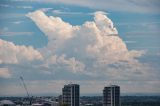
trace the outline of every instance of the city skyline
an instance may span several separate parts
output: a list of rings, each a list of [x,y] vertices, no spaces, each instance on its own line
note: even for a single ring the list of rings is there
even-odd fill
[[[0,3],[0,86],[0,96],[22,96],[26,94],[19,76],[23,77],[29,91],[31,95],[48,94],[60,94],[62,86],[71,82],[81,84],[81,93],[84,94],[95,94],[93,93],[101,94],[101,89],[110,84],[120,85],[122,89],[121,94],[134,94],[138,93],[151,94],[160,94],[160,76],[159,78],[160,70],[160,30],[159,32],[160,24],[160,1],[156,0],[149,1],[143,0],[142,1],[134,0],[129,1],[127,0],[120,1],[112,0],[103,0],[99,1],[93,0],[44,0],[46,1],[38,0],[1,0]]]

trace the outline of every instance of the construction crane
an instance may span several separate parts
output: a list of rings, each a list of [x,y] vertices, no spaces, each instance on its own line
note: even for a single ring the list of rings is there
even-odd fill
[[[22,82],[26,92],[29,99],[30,105],[32,104],[32,99],[30,97],[29,93],[27,89],[27,87],[22,76],[20,76],[20,78]]]

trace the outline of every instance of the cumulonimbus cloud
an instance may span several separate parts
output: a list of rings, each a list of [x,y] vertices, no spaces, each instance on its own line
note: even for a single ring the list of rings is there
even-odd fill
[[[46,47],[42,48],[39,49],[45,58],[47,62],[48,65],[57,64],[58,61],[54,58],[52,63],[51,58],[52,57],[57,55],[60,59],[64,54],[66,59],[69,59],[74,58],[74,61],[78,63],[79,64],[76,65],[84,67],[82,68],[76,68],[85,71],[94,72],[90,70],[92,70],[99,69],[104,71],[104,65],[105,67],[111,64],[119,64],[117,63],[123,64],[121,63],[129,64],[128,67],[134,67],[133,64],[139,64],[138,60],[134,58],[140,57],[144,52],[140,51],[134,51],[136,50],[129,51],[126,46],[122,39],[118,36],[118,32],[116,28],[114,27],[113,23],[106,15],[99,11],[94,14],[94,21],[88,21],[83,24],[84,25],[78,26],[74,26],[68,23],[63,21],[60,17],[47,16],[43,11],[37,10],[37,11],[29,13],[25,16],[29,17],[48,38],[48,43]],[[76,70],[77,72],[80,70]],[[94,68],[97,67],[99,68]]]
[[[48,16],[41,10],[37,10],[37,11],[29,13],[26,16],[30,18],[45,35],[48,39],[48,43],[45,47],[36,49],[32,47],[20,46],[10,42],[2,40],[0,40],[0,51],[2,51],[0,54],[0,63],[9,64],[18,64],[35,61],[39,61],[36,67],[41,67],[45,69],[46,68],[51,71],[56,70],[56,71],[63,70],[67,70],[74,73],[82,73],[88,75],[96,76],[103,75],[111,76],[119,78],[123,78],[123,76],[129,76],[138,73],[145,76],[146,74],[141,69],[142,65],[136,58],[140,57],[144,52],[140,51],[133,50],[129,51],[126,46],[122,39],[119,37],[118,32],[113,23],[104,13],[99,11],[94,14],[94,21],[87,21],[82,25],[78,26],[74,26],[68,23],[63,21],[60,17]]]

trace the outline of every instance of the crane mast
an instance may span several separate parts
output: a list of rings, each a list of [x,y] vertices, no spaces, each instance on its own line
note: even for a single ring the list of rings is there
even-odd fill
[[[20,78],[22,82],[26,92],[29,99],[30,104],[31,106],[31,99],[29,93],[27,89],[27,87],[22,76],[20,76]]]
[[[20,76],[20,78],[22,82],[26,92],[28,97],[30,97],[25,83],[24,84],[24,80],[22,76]]]

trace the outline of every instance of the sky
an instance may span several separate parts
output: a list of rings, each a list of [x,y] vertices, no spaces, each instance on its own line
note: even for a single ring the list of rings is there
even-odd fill
[[[62,87],[66,84],[73,83],[80,84],[80,89],[81,95],[102,95],[103,88],[111,84],[120,85],[122,94],[135,94],[139,93],[148,94],[160,94],[160,29],[160,0],[1,0],[0,3],[0,87],[0,96],[26,96],[26,92],[20,79],[22,75],[27,86],[29,93],[34,96],[39,95],[48,95],[61,94]]]

